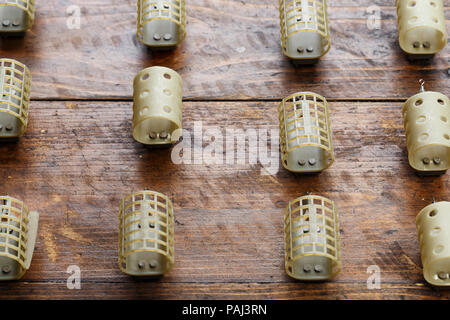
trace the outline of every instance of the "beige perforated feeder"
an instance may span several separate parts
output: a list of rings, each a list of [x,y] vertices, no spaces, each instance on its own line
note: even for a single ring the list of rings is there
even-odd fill
[[[17,280],[21,278],[29,268],[31,263],[34,250],[37,233],[39,216],[38,212],[30,212],[25,204],[21,201],[8,196],[0,196],[0,214],[1,218],[0,225],[0,280]]]
[[[134,276],[160,276],[166,273],[173,267],[174,261],[174,223],[173,206],[171,200],[166,196],[160,193],[152,191],[141,191],[129,195],[122,200],[119,210],[119,267],[124,273]]]
[[[316,63],[320,57],[326,54],[329,50],[331,45],[327,13],[327,5],[326,0],[279,0],[280,16],[281,45],[284,54],[295,62],[301,64],[305,64]]]
[[[137,35],[138,40],[145,45],[154,48],[166,48],[170,49],[175,47],[184,40],[186,33],[186,25],[185,0],[138,0],[138,12]]]
[[[15,140],[23,135],[27,128],[30,99],[31,74],[28,68],[23,64],[17,61],[10,59],[0,59],[0,140]]]
[[[424,277],[426,281],[433,285],[440,286],[450,286],[450,202],[438,202],[427,206],[421,210],[416,219],[416,226],[417,226]]]
[[[450,166],[450,101],[446,96],[438,92],[425,91],[423,85],[423,81],[421,81],[421,92],[409,98],[404,105],[402,111],[406,133],[409,162],[412,168],[423,174],[443,174]]]
[[[16,34],[25,32],[31,28],[34,22],[35,12],[35,0],[0,0],[0,33]]]
[[[333,278],[339,273],[341,268],[340,255],[340,241],[338,215],[334,202],[324,197],[311,195],[301,197],[289,202],[285,210],[284,224],[285,236],[285,266],[287,274],[293,278],[300,280],[328,280]]]
[[[282,100],[278,108],[279,117],[281,158],[283,166],[288,170],[293,172],[308,173],[319,172],[329,167],[334,162],[334,156],[329,118],[328,104],[325,98],[317,94],[309,92],[300,92],[289,96]]]
[[[139,142],[148,145],[163,145],[172,144],[178,141],[182,133],[182,80],[178,73],[171,69],[163,67],[150,67],[139,72],[134,80],[133,128],[132,126],[133,137]]]
[[[396,0],[397,9],[399,40],[401,49],[414,58],[429,58],[444,48],[447,42],[447,34],[445,21],[443,0]]]

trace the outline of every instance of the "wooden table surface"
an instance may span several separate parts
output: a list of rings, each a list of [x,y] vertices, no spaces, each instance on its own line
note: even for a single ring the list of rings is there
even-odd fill
[[[31,112],[28,131],[18,144],[0,144],[0,163],[1,193],[21,199],[32,209],[41,213],[37,243],[31,267],[21,281],[0,284],[0,298],[127,299],[139,298],[184,299],[449,299],[450,291],[432,287],[423,280],[415,223],[415,215],[434,200],[450,200],[448,174],[438,177],[418,177],[408,165],[405,139],[400,110],[405,99],[418,91],[418,79],[425,79],[427,89],[450,95],[450,44],[429,63],[408,61],[398,46],[395,8],[392,0],[328,0],[333,49],[315,66],[296,68],[282,55],[280,47],[278,0],[187,0],[187,38],[176,51],[152,53],[135,40],[136,0],[37,0],[35,26],[24,38],[0,40],[0,56],[17,59],[28,65],[33,75]],[[149,149],[134,141],[131,134],[132,97],[132,79],[139,70],[152,65],[169,66],[180,73],[184,81],[184,128],[192,134],[195,122],[202,121],[203,129],[216,128],[225,135],[226,129],[277,129],[277,106],[282,97],[298,91],[314,91],[329,99],[336,161],[329,169],[318,175],[298,176],[277,167],[271,176],[260,164],[175,164],[171,159],[171,149]],[[118,204],[126,194],[146,188],[164,193],[173,199],[175,210],[175,268],[162,279],[151,281],[137,281],[120,272],[117,263],[118,241]],[[291,280],[284,271],[283,210],[289,200],[309,193],[322,195],[336,201],[341,220],[342,272],[332,282],[304,283]],[[81,29],[68,30],[66,8],[73,4],[82,8]],[[67,289],[67,267],[77,264],[81,270],[81,290]],[[367,7],[379,5],[382,19],[380,30],[369,30]],[[381,271],[381,289],[369,290],[367,267],[377,264]],[[445,0],[446,18],[450,18],[450,2]]]

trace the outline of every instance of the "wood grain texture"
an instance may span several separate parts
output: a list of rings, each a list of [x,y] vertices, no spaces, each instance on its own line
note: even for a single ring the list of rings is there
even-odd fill
[[[330,104],[336,161],[331,168],[318,175],[300,176],[292,174],[281,168],[274,176],[261,174],[261,165],[177,165],[171,162],[171,149],[148,149],[133,140],[131,133],[131,102],[33,102],[29,130],[19,144],[0,144],[0,164],[1,192],[24,200],[30,208],[41,212],[39,235],[31,268],[20,282],[0,283],[0,298],[77,298],[100,299],[117,298],[284,299],[394,299],[449,298],[449,292],[428,286],[422,276],[419,249],[415,227],[415,217],[421,208],[435,200],[448,199],[448,176],[419,178],[407,164],[406,146],[400,113],[401,104],[385,102],[360,103],[334,102]],[[118,205],[121,198],[132,191],[147,188],[165,193],[173,199],[176,220],[175,235],[175,267],[167,276],[155,281],[136,281],[120,272],[117,265]],[[309,284],[293,281],[284,273],[283,210],[289,200],[308,193],[320,194],[335,201],[340,212],[343,270],[333,282]],[[277,127],[277,102],[185,102],[184,107],[184,128],[192,134],[195,122],[201,119],[204,130],[214,127],[225,133],[226,128],[240,128],[269,129]],[[79,265],[82,271],[82,290],[67,290],[66,285],[68,265]],[[367,290],[367,266],[376,264],[381,268],[382,290]]]
[[[350,1],[328,0],[331,31],[332,49],[315,67],[296,68],[281,54],[280,41],[278,0],[187,0],[187,38],[179,48],[172,52],[152,53],[136,41],[136,0],[48,0],[37,2],[37,13],[36,24],[24,39],[0,39],[0,55],[21,60],[29,66],[34,76],[33,95],[34,99],[129,99],[132,95],[131,81],[135,74],[143,68],[154,65],[163,65],[177,70],[183,77],[185,84],[184,96],[188,100],[256,100],[279,99],[298,90],[318,90],[331,99],[405,98],[417,92],[417,79],[422,78],[428,81],[428,86],[445,92],[450,90],[449,45],[430,63],[409,63],[398,45],[396,15],[393,1],[381,0],[374,1],[364,0]],[[80,30],[69,30],[66,25],[67,19],[66,8],[73,4],[79,5],[82,13],[82,24]],[[367,23],[369,15],[367,8],[377,4],[381,10],[382,21],[380,30],[368,30]],[[446,18],[450,18],[450,9],[446,6]]]
[[[395,8],[391,0],[328,0],[333,48],[315,67],[294,68],[280,51],[278,5],[276,0],[187,0],[188,37],[174,52],[151,53],[135,39],[136,0],[48,0],[37,2],[36,24],[25,38],[0,38],[0,56],[19,59],[29,66],[33,75],[30,123],[27,133],[18,143],[0,144],[0,192],[23,200],[30,208],[41,213],[38,239],[31,268],[20,282],[0,283],[0,298],[141,299],[448,299],[450,291],[431,287],[423,279],[415,223],[415,214],[434,200],[449,200],[449,177],[418,177],[408,165],[400,102],[418,91],[418,78],[425,78],[427,89],[450,94],[449,45],[430,63],[409,63],[398,46]],[[275,161],[275,173],[271,176],[260,163],[249,164],[248,155],[238,155],[234,164],[213,164],[203,161],[199,164],[174,164],[171,158],[171,149],[149,149],[134,141],[131,135],[131,82],[138,70],[153,65],[163,65],[177,70],[184,79],[184,129],[192,134],[198,120],[202,122],[204,135],[213,128],[225,135],[227,129],[277,129],[277,102],[286,95],[308,89],[329,99],[336,158],[331,168],[318,175],[302,176],[290,174]],[[118,204],[126,194],[146,188],[170,195],[175,207],[175,267],[167,276],[154,281],[137,281],[121,273],[117,265],[118,239]],[[289,279],[284,270],[283,211],[288,201],[308,193],[320,194],[335,201],[340,212],[343,270],[334,281],[323,283],[302,283]],[[66,8],[73,4],[80,5],[83,25],[80,30],[68,30]],[[67,290],[67,270],[71,264],[80,266],[82,273],[82,290]],[[367,27],[367,7],[378,4],[382,11],[382,28],[371,32]],[[371,264],[381,267],[381,290],[368,290],[366,270]],[[206,139],[192,144],[197,147],[209,145]],[[247,153],[254,154],[257,150],[249,144]],[[450,18],[450,9],[447,2],[446,17]]]

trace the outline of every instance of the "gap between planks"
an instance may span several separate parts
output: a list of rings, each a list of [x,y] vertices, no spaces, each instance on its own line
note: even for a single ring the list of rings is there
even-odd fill
[[[91,102],[95,103],[102,102],[133,102],[133,98],[99,98],[94,98],[96,99],[88,98],[39,98],[31,99],[31,102]],[[368,103],[372,102],[379,103],[401,103],[406,101],[409,97],[403,98],[326,98],[328,102],[333,102]],[[257,99],[253,98],[245,99],[210,99],[206,98],[204,99],[183,99],[183,102],[225,102],[247,103],[264,102],[281,102],[282,98],[266,99]]]

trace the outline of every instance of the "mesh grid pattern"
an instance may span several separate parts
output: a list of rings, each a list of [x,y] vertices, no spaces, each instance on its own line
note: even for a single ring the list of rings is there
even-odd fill
[[[169,198],[163,194],[151,191],[141,191],[132,194],[124,198],[120,205],[119,212],[120,228],[119,241],[119,264],[123,272],[126,270],[126,257],[136,252],[143,252],[147,251],[160,253],[168,258],[172,265],[174,262],[174,226],[173,205]]]
[[[0,214],[1,218],[0,225],[0,256],[5,256],[18,262],[24,270],[27,269],[26,263],[29,226],[30,222],[29,211],[25,204],[21,201],[7,196],[0,196]]]
[[[285,229],[285,262],[288,271],[292,270],[292,266],[295,261],[309,255],[322,256],[331,259],[332,263],[332,272],[334,276],[340,271],[340,253],[339,226],[337,210],[333,202],[325,197],[311,195],[298,198],[290,202],[286,208],[284,221]]]
[[[142,43],[143,39],[143,31],[144,25],[154,20],[169,20],[175,23],[179,26],[180,34],[180,42],[184,39],[186,35],[185,24],[186,26],[185,9],[185,0],[138,0],[138,14],[137,37]]]
[[[298,32],[311,31],[319,33],[322,37],[324,50],[323,55],[329,51],[330,47],[330,39],[327,12],[327,7],[326,0],[279,0],[281,40],[284,54],[287,55],[286,47],[287,39]]]
[[[0,87],[1,91],[0,102],[0,112],[7,112],[20,119],[24,127],[23,131],[25,131],[27,124],[30,99],[31,75],[29,69],[23,64],[17,61],[10,59],[0,59]]]
[[[0,0],[0,6],[3,5],[15,6],[18,7],[23,10],[27,13],[32,22],[34,21],[35,9],[35,0]]]
[[[297,148],[308,146],[314,146],[325,150],[329,167],[334,160],[334,156],[329,119],[328,105],[325,98],[314,93],[297,93],[287,97],[280,103],[279,108],[280,140],[282,159],[283,163],[286,159],[288,154]]]

